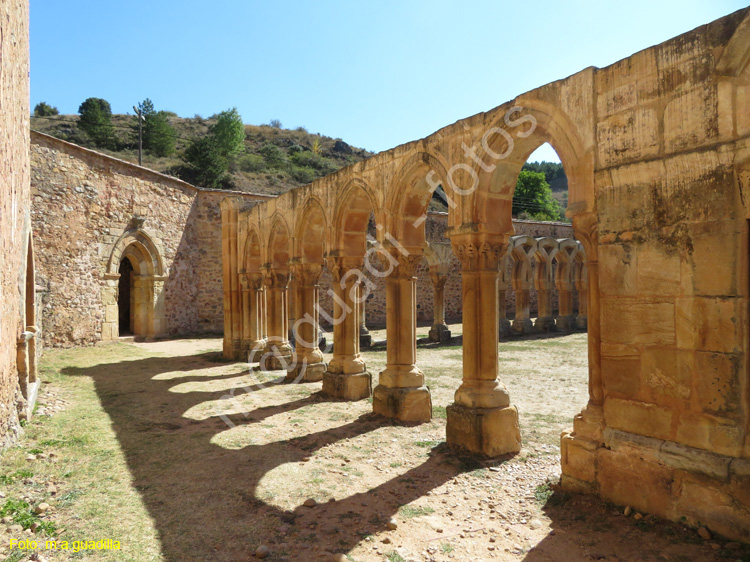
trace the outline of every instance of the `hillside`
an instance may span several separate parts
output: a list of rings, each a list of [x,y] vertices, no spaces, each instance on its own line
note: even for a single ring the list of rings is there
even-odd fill
[[[280,194],[321,177],[350,164],[360,161],[373,154],[365,150],[353,147],[341,140],[318,134],[309,133],[303,126],[293,130],[267,125],[245,125],[245,151],[231,164],[229,176],[223,187],[230,189],[274,195]],[[86,134],[77,126],[79,115],[58,115],[50,117],[31,117],[31,129],[134,163],[138,162],[136,118],[132,115],[115,114],[112,119],[117,138],[117,150],[96,148]],[[143,152],[143,166],[191,181],[182,156],[192,140],[206,135],[216,118],[203,118],[199,116],[184,118],[169,113],[169,121],[176,131],[176,152],[168,157],[157,157],[147,151]],[[268,145],[278,148],[269,150]]]

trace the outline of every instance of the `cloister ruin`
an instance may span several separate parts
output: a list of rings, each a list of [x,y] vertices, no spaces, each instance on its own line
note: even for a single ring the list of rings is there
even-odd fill
[[[354,401],[372,395],[374,412],[409,423],[430,419],[429,365],[416,365],[415,266],[434,250],[425,241],[425,214],[432,192],[441,184],[450,199],[447,236],[462,267],[463,380],[448,411],[447,442],[454,447],[489,457],[518,452],[521,447],[517,413],[498,369],[498,337],[508,326],[500,301],[509,284],[500,267],[511,255],[522,270],[534,254],[546,265],[557,251],[558,275],[553,277],[549,265],[537,269],[540,327],[554,323],[547,298],[555,278],[561,293],[559,326],[570,325],[571,269],[564,256],[581,259],[579,283],[587,286],[586,310],[589,352],[589,402],[561,438],[563,487],[599,493],[604,498],[668,518],[707,523],[726,536],[747,538],[750,527],[750,391],[748,375],[748,207],[746,190],[750,174],[750,16],[745,9],[604,68],[591,68],[523,94],[488,112],[464,119],[420,140],[394,148],[269,201],[248,208],[239,197],[222,200],[225,357],[258,360],[267,369],[289,368],[291,379],[307,368],[329,397]],[[570,188],[567,212],[583,251],[553,241],[512,237],[511,203],[518,173],[530,154],[545,141],[554,146],[566,170]],[[358,349],[362,306],[373,272],[385,277],[387,300],[387,365],[375,386]],[[335,295],[333,359],[325,366],[317,348],[318,280],[324,267],[331,273]],[[521,312],[532,281],[526,269],[511,279]],[[295,291],[297,348],[288,343],[290,282]],[[522,313],[510,326],[517,331],[530,328]],[[377,234],[368,247],[367,228],[372,217]]]

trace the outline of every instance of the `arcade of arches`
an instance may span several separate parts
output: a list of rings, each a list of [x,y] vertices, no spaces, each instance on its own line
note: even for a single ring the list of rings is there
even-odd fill
[[[462,266],[463,380],[448,411],[447,438],[449,445],[489,457],[515,452],[520,448],[518,416],[498,366],[498,339],[503,325],[501,264],[510,257],[521,266],[532,253],[551,265],[550,253],[564,251],[556,241],[512,239],[511,203],[518,173],[531,152],[548,141],[561,157],[569,182],[568,216],[572,219],[588,288],[589,401],[561,439],[563,486],[592,491],[615,502],[669,518],[703,522],[727,536],[746,537],[750,534],[750,383],[748,372],[748,185],[750,176],[750,18],[747,9],[601,69],[591,68],[526,93],[493,110],[457,122],[424,139],[405,144],[250,209],[231,196],[221,203],[224,274],[225,356],[245,357],[270,369],[287,369],[293,381],[311,367],[311,380],[322,379],[322,392],[336,399],[357,400],[372,395],[374,412],[408,423],[430,419],[430,364],[416,364],[414,269],[431,249],[424,239],[424,216],[432,191],[441,184],[450,199],[447,237]],[[369,276],[385,277],[387,301],[387,364],[375,388],[359,349],[359,332]],[[325,366],[317,349],[319,278],[324,267],[332,274],[334,294],[334,358]],[[296,349],[288,343],[290,291],[294,291]],[[517,310],[523,310],[523,284],[531,282],[527,273],[516,271]],[[539,314],[542,324],[555,321],[541,292]],[[540,288],[547,291],[553,277],[537,267]],[[375,220],[376,240],[366,240],[369,220]],[[571,324],[570,314],[558,322]]]

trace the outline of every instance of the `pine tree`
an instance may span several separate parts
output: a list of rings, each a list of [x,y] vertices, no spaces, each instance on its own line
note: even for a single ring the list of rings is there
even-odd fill
[[[99,98],[88,98],[80,105],[78,110],[80,117],[78,124],[79,128],[86,133],[97,147],[114,148],[116,144],[116,139],[111,118],[112,117],[111,106],[106,100]]]

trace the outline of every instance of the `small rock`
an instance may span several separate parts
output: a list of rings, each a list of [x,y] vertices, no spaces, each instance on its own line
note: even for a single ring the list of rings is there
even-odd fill
[[[529,524],[530,528],[535,530],[540,528],[542,527],[542,523],[541,521],[537,519],[533,519]]]
[[[41,523],[37,521],[31,524],[30,528],[32,532],[36,532],[41,526]]]
[[[2,518],[2,523],[4,524],[8,524],[12,522],[12,517],[8,516],[6,516]]]
[[[724,545],[726,549],[734,551],[739,550],[740,550],[741,546],[739,542],[729,542]]]
[[[26,461],[32,461],[36,460],[36,456],[32,454],[27,454],[25,458]]]
[[[396,530],[398,526],[398,521],[394,518],[392,518],[387,522],[386,527],[389,530]]]
[[[303,505],[306,507],[310,507],[311,508],[316,506],[317,505],[317,501],[313,498],[306,499]]]
[[[636,521],[643,519],[643,515],[639,513],[637,513],[633,516]]]
[[[338,553],[333,555],[331,559],[332,561],[333,562],[348,562],[346,555],[341,553]]]
[[[8,532],[13,533],[20,533],[23,531],[23,527],[21,525],[15,524],[16,525],[12,525],[8,528]]]
[[[53,495],[57,494],[57,488],[54,484],[50,484],[47,488],[47,493]]]
[[[270,553],[270,551],[268,547],[264,545],[261,545],[256,549],[255,554],[256,557],[262,559],[267,557]]]
[[[700,527],[697,531],[698,535],[705,540],[709,540],[711,537],[711,535],[708,530],[704,527]]]
[[[309,456],[307,457],[302,457],[301,462],[306,462],[310,461],[310,457]]]
[[[43,502],[38,505],[33,511],[37,514],[42,514],[49,510],[50,506],[49,504]]]
[[[708,545],[714,550],[719,550],[721,547],[718,543],[712,542]]]
[[[627,517],[628,515],[629,517],[632,512],[632,508],[629,506],[627,506],[624,510],[623,514]]]
[[[391,540],[389,537],[384,537],[381,542],[384,544],[391,544],[392,541]]]

